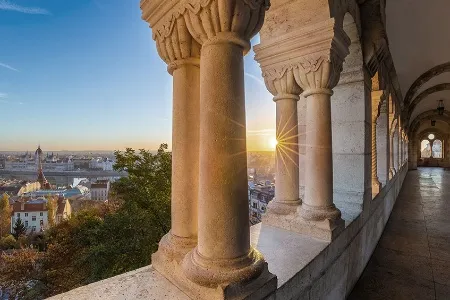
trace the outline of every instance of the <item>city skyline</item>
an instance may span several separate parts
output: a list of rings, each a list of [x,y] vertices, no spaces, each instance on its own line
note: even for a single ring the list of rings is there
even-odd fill
[[[30,151],[40,144],[50,151],[100,151],[123,150],[127,147],[154,150],[162,143],[167,143],[171,149],[172,91],[172,78],[166,71],[166,65],[158,55],[147,23],[140,19],[139,0],[126,1],[116,0],[89,0],[69,1],[47,0],[38,1],[28,0],[0,0],[0,34],[2,38],[0,50],[0,110],[3,124],[9,124],[0,128],[0,151]],[[247,147],[250,151],[273,150],[275,134],[275,105],[270,94],[265,87],[259,66],[254,60],[254,54],[252,50],[245,58],[245,78],[247,121]],[[252,42],[256,45],[259,41],[258,35]]]

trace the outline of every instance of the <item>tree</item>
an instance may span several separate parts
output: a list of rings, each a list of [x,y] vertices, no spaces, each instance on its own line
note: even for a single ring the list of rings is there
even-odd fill
[[[11,207],[9,203],[9,196],[5,193],[1,196],[0,203],[0,238],[4,237],[10,233],[11,219],[11,211],[12,213]]]
[[[6,287],[11,297],[10,299],[43,299],[40,296],[35,294],[40,292],[40,280],[42,276],[41,270],[39,266],[42,258],[43,254],[31,249],[24,249],[16,251],[9,254],[0,254],[0,286]]]
[[[57,206],[57,199],[55,196],[49,195],[45,198],[47,199],[47,204],[48,214],[47,212],[48,219],[48,223],[50,227],[54,225],[55,223],[56,212]]]
[[[4,250],[13,249],[17,247],[17,242],[15,238],[11,235],[7,235],[0,239],[0,250]]]
[[[171,164],[172,160],[171,153],[167,152],[168,144],[161,144],[156,154],[150,152],[140,148],[140,154],[136,154],[135,149],[127,148],[125,152],[115,151],[116,161],[115,170],[128,172],[128,176],[120,179],[112,185],[112,189],[113,195],[123,200],[124,209],[133,209],[133,207],[144,210],[151,215],[157,228],[162,236],[170,230],[170,205],[171,183]]]
[[[17,239],[21,236],[26,234],[27,229],[26,228],[24,224],[20,218],[18,218],[15,223],[13,229],[13,236]]]

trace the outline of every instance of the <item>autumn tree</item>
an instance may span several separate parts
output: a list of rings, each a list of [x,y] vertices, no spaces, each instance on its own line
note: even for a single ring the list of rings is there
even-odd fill
[[[11,229],[11,214],[12,210],[10,205],[9,202],[9,196],[5,193],[1,196],[0,203],[0,238],[1,238],[9,234],[10,234]]]
[[[56,197],[52,195],[49,195],[46,197],[47,201],[47,208],[48,210],[47,215],[48,219],[48,223],[50,227],[54,225],[55,223],[56,214],[57,204],[57,199]]]
[[[39,267],[43,254],[31,249],[21,249],[23,250],[15,251],[9,254],[4,253],[0,255],[0,286],[6,287],[12,299],[41,299],[40,295],[41,281],[42,274]]]
[[[26,229],[25,225],[21,219],[19,218],[18,218],[15,223],[13,229],[13,236],[17,239],[21,236],[26,234],[27,229]]]

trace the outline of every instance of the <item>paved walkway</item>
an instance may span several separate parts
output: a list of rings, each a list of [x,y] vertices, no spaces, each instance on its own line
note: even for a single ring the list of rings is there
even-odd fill
[[[398,199],[382,236],[367,266],[348,299],[362,299],[366,300],[375,299],[418,299],[422,300],[433,299],[450,299],[450,172],[439,168],[421,168],[416,171],[410,171],[407,175]]]

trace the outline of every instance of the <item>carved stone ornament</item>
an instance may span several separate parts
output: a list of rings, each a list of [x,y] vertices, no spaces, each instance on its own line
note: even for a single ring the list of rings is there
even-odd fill
[[[270,7],[270,0],[236,0],[232,1],[226,0],[183,0],[179,1],[171,0],[141,0],[141,8],[143,12],[142,18],[149,23],[153,33],[153,39],[164,39],[170,36],[176,27],[177,19],[184,17],[192,35],[201,44],[206,40],[211,38],[220,32],[235,32],[240,35],[244,39],[249,39],[259,31],[263,23],[265,11]]]
[[[328,20],[308,26],[303,27],[280,37],[272,39],[268,42],[255,46],[256,59],[260,64],[262,71],[262,75],[266,82],[283,77],[287,71],[292,71],[298,84],[303,90],[320,88],[331,89],[337,84],[342,69],[342,65],[345,58],[349,53],[350,40],[342,28],[336,25],[334,19],[328,19]]]

